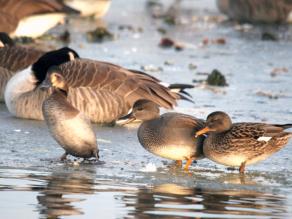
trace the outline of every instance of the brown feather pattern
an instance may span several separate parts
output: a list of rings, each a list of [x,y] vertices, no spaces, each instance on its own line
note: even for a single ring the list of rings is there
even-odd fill
[[[281,125],[276,125],[260,123],[234,123],[229,131],[221,133],[210,133],[205,141],[204,146],[204,152],[207,157],[213,160],[223,164],[233,166],[237,166],[230,163],[223,163],[228,162],[223,159],[227,156],[240,157],[245,157],[246,164],[250,164],[265,159],[282,148],[288,143],[288,139],[292,137],[292,133],[288,132],[285,132]],[[269,141],[259,140],[260,137],[271,137]]]
[[[65,77],[69,87],[87,87],[89,86],[93,89],[106,90],[122,97],[127,104],[127,105],[132,106],[137,100],[142,99],[150,100],[165,108],[171,108],[176,104],[176,100],[179,99],[179,95],[173,92],[168,88],[163,86],[157,82],[158,80],[148,76],[147,74],[139,74],[128,70],[121,67],[102,62],[85,59],[78,59],[73,61],[65,63],[60,66],[63,76]]]
[[[28,47],[16,46],[6,46],[2,48],[0,48],[0,66],[9,70],[13,72],[16,72],[24,69],[31,65],[38,60],[38,58],[42,56],[44,53],[44,51],[39,50]]]
[[[17,27],[20,20],[26,17],[39,14],[54,13],[74,12],[76,13],[78,12],[74,10],[65,5],[62,1],[54,0],[0,0],[0,6],[1,4],[0,13],[0,32],[12,33]]]
[[[166,113],[158,118],[152,120],[146,121],[142,123],[138,130],[138,137],[139,141],[144,148],[150,152],[169,159],[174,159],[174,156],[169,148],[175,148],[179,154],[180,149],[184,149],[184,155],[178,160],[183,160],[191,158],[196,159],[203,158],[203,142],[204,136],[200,136],[199,138],[195,138],[195,133],[204,127],[205,125],[204,121],[196,118],[189,115],[178,113]]]

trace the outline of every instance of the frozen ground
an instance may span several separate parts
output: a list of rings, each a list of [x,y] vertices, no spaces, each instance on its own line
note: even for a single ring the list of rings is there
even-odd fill
[[[59,163],[56,159],[64,152],[49,135],[44,122],[22,120],[11,117],[5,106],[0,105],[0,218],[36,218],[64,218],[69,215],[73,218],[147,218],[153,216],[196,218],[288,218],[292,216],[292,141],[282,150],[265,161],[247,168],[246,177],[241,177],[235,172],[229,172],[224,167],[207,160],[203,160],[192,166],[189,174],[169,166],[171,162],[158,158],[147,152],[139,145],[136,135],[136,127],[96,127],[101,158],[106,163],[97,165],[87,164],[76,165]],[[143,1],[132,1],[114,0],[111,8],[104,20],[109,30],[117,35],[116,40],[99,44],[86,43],[85,31],[94,28],[95,22],[89,20],[71,19],[68,25],[72,39],[69,45],[78,51],[81,56],[112,62],[130,68],[139,69],[143,66],[162,67],[162,71],[148,72],[167,82],[192,83],[193,79],[206,79],[204,72],[210,72],[216,68],[225,74],[229,87],[213,89],[200,85],[190,91],[196,104],[180,102],[176,110],[203,118],[209,113],[215,110],[223,110],[231,114],[234,121],[260,121],[284,123],[292,122],[292,91],[291,80],[292,72],[291,27],[254,27],[248,32],[236,31],[233,23],[217,23],[212,17],[218,18],[214,3],[210,0],[183,1],[180,20],[183,24],[170,26],[152,18]],[[158,48],[158,44],[162,36],[156,29],[160,27],[166,28],[168,36],[188,46],[182,51]],[[201,45],[204,38],[212,39],[223,38],[227,41],[225,45],[210,44],[206,46]],[[280,38],[279,42],[261,40],[261,32],[271,32]],[[131,25],[135,29],[142,27],[144,31],[120,30],[119,25]],[[153,172],[145,171],[151,162],[158,169]],[[271,72],[277,68],[286,68],[284,70],[272,77]],[[189,69],[189,63],[196,65],[197,69]],[[165,66],[165,61],[172,64]]]

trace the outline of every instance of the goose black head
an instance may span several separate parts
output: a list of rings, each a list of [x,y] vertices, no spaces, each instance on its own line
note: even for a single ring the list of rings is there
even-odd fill
[[[9,46],[13,46],[14,45],[14,41],[10,38],[8,34],[4,32],[0,32],[0,47],[3,47],[7,45]]]
[[[46,53],[37,60],[32,66],[32,70],[34,74],[37,79],[38,80],[37,85],[41,84],[45,79],[48,71],[50,67],[54,66],[58,66],[62,64],[73,60],[77,58],[79,58],[79,56],[76,51],[67,47],[65,47],[60,49],[52,51]]]
[[[227,113],[221,111],[217,111],[208,115],[206,123],[206,127],[196,133],[196,137],[197,136],[210,132],[216,133],[220,133],[228,131],[232,127],[232,123],[231,119]]]

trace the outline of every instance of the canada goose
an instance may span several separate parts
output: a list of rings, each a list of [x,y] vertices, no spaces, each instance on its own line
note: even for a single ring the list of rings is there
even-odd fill
[[[92,15],[96,18],[100,18],[104,16],[107,12],[110,6],[111,2],[111,0],[63,0],[65,4],[81,12],[81,16],[92,16]]]
[[[204,157],[203,152],[203,146],[204,136],[197,138],[195,137],[195,133],[204,127],[204,121],[188,115],[180,113],[166,113],[160,116],[159,111],[159,106],[151,101],[143,100],[139,100],[134,105],[131,113],[119,119],[122,120],[126,120],[124,123],[130,122],[134,120],[139,120],[143,121],[139,128],[137,133],[140,144],[148,151],[154,154],[167,159],[175,160],[180,167],[183,159],[187,161],[184,169],[187,170],[194,159],[195,160],[200,159]]]
[[[22,118],[43,120],[41,109],[42,102],[48,94],[37,87],[45,79],[48,68],[54,65],[59,66],[62,74],[69,86],[68,97],[68,101],[76,108],[87,116],[92,122],[99,123],[111,123],[122,116],[126,114],[136,101],[140,99],[148,99],[158,104],[158,105],[169,109],[175,106],[178,99],[189,99],[184,96],[184,91],[180,89],[179,93],[173,92],[170,88],[163,86],[159,80],[151,76],[141,72],[126,69],[110,63],[78,58],[78,54],[74,50],[67,48],[63,48],[59,50],[49,52],[44,55],[30,68],[18,73],[10,79],[6,87],[5,94],[5,101],[8,109],[14,116]]]
[[[0,48],[4,47],[5,46],[12,46],[14,45],[14,41],[10,38],[8,34],[4,32],[0,32]]]
[[[95,157],[97,159],[99,158],[98,151],[95,134],[91,126],[89,119],[87,119],[85,115],[70,104],[67,100],[68,91],[68,87],[65,80],[60,71],[57,67],[51,67],[48,71],[47,75],[47,79],[43,82],[41,87],[43,88],[48,85],[53,88],[52,94],[43,102],[42,109],[43,114],[47,125],[51,133],[54,138],[61,146],[65,151],[64,155],[60,159],[64,160],[68,154],[78,157],[87,158]]]
[[[21,36],[36,37],[41,35],[51,28],[55,26],[59,23],[64,21],[65,15],[69,13],[77,13],[79,12],[67,6],[58,0],[37,0],[39,1],[31,0],[0,0],[0,21],[1,25],[0,28],[0,32],[4,32],[8,33],[12,36]]]
[[[291,11],[292,13],[292,2],[285,0],[235,0],[237,1],[231,0],[217,0],[217,4],[220,11],[228,16],[231,20],[237,20],[241,22],[249,22],[254,23],[258,22],[269,23],[280,23],[291,22],[292,20]]]
[[[267,158],[282,148],[288,143],[288,139],[292,136],[292,132],[284,132],[284,130],[292,127],[292,124],[279,125],[277,124],[253,123],[232,123],[230,117],[224,112],[217,111],[208,115],[205,128],[197,132],[195,136],[199,136],[205,133],[209,133],[207,138],[205,139],[203,149],[204,155],[208,158],[218,163],[229,166],[240,167],[240,173],[244,173],[245,169],[245,165],[249,165],[258,162]]]
[[[41,50],[33,49],[35,48],[26,47],[15,45],[12,39],[5,33],[0,33],[0,102],[4,102],[4,93],[7,83],[11,77],[19,71],[23,70],[37,61],[39,57],[43,55],[45,52]]]

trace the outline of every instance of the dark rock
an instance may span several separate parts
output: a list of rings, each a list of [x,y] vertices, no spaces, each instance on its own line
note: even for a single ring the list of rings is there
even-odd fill
[[[86,33],[87,39],[90,42],[102,42],[106,40],[112,40],[114,39],[114,35],[105,28],[103,27],[97,27],[95,30],[91,31],[90,31]]]
[[[261,39],[264,41],[278,41],[278,37],[273,34],[268,32],[263,32],[265,33],[262,33]]]
[[[217,86],[226,86],[228,85],[226,81],[225,77],[221,72],[216,69],[214,69],[210,75],[208,77],[206,81],[208,85]]]
[[[23,44],[27,44],[34,43],[34,39],[30,37],[22,36],[20,37],[16,37],[13,39],[15,43]]]
[[[162,38],[159,44],[160,47],[165,48],[169,48],[173,47],[175,43],[174,40],[173,40],[169,38]]]

